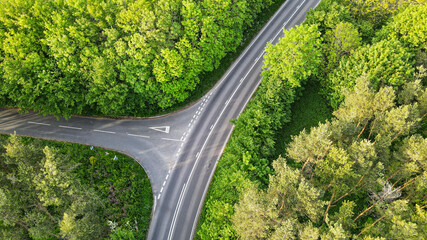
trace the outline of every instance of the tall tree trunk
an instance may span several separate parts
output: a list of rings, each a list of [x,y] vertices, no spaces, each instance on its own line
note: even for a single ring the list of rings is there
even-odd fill
[[[363,229],[364,230],[360,232],[357,236],[358,237],[365,232],[375,225],[377,223],[383,219],[384,218],[386,217],[384,216],[382,216],[382,217],[378,219],[369,226]]]
[[[337,202],[348,195],[358,187],[358,185],[362,183],[362,181],[364,178],[366,174],[364,175],[360,178],[358,182],[354,187],[344,194],[342,195],[336,200],[331,204],[333,204],[337,203]]]
[[[369,122],[368,120],[359,134],[358,133],[357,139],[360,137],[365,130]]]
[[[323,221],[325,222],[327,215],[328,212],[331,206],[333,199],[335,195],[335,191],[333,191],[332,195],[329,202],[328,206],[325,212]]]
[[[38,203],[37,205],[38,209],[39,209],[47,215],[51,220],[52,221],[55,223],[57,223],[57,221],[49,212],[41,203]]]

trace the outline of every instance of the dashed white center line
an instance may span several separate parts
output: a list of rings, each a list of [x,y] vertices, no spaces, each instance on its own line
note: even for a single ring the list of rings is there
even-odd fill
[[[197,159],[200,154],[200,151],[196,154],[196,157]]]
[[[82,130],[82,128],[69,126],[59,125],[60,128],[65,128],[69,129]]]
[[[160,199],[161,195],[160,193],[157,198],[158,199]]]
[[[52,124],[42,123],[29,121],[28,123],[31,124],[42,125],[46,126],[50,126]]]
[[[98,132],[112,134],[116,134],[116,132],[108,131],[100,130],[96,129],[92,131]]]
[[[167,174],[166,179],[167,180],[169,176],[169,174]]]
[[[126,135],[130,136],[144,138],[150,138],[150,136],[141,135],[129,134],[129,133]]]
[[[164,188],[163,186],[160,191],[160,193],[162,193]]]

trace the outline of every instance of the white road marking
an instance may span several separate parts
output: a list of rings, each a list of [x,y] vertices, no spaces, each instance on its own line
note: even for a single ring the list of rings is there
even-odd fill
[[[150,138],[150,136],[141,135],[129,134],[129,133],[126,135],[136,137],[146,138]]]
[[[242,78],[241,77],[240,82],[243,82],[244,80],[244,78]]]
[[[197,157],[201,154],[200,153],[199,151],[196,155],[196,158],[199,158]]]
[[[166,179],[167,180],[169,176],[169,174],[167,174]]]
[[[215,125],[211,125],[210,130],[212,130],[214,126]]]
[[[171,225],[171,228],[169,232],[168,237],[167,239],[170,240],[172,239],[172,235],[175,227],[175,223],[177,218],[178,213],[180,210],[183,198],[184,193],[187,185],[184,182],[184,185],[179,198],[176,209],[175,210]]]
[[[161,138],[162,140],[175,141],[181,142],[181,140],[177,139],[163,138]]]
[[[161,132],[165,133],[169,133],[170,131],[170,126],[160,126],[156,127],[149,127],[150,129]]]
[[[225,103],[226,107],[228,105],[229,101],[228,99]]]
[[[265,50],[256,58],[255,62],[258,62],[261,57],[262,57],[265,52]]]
[[[164,188],[163,186],[160,191],[160,193],[162,193]]]
[[[59,125],[60,128],[64,128],[71,129],[80,130],[83,128],[69,126]]]
[[[221,155],[222,155],[223,150],[224,150],[233,131],[235,126],[233,125],[231,130],[228,135],[225,141],[224,142],[221,153],[217,160],[216,160],[214,165],[214,169],[211,173],[209,179],[212,179],[212,177],[214,173],[217,166],[218,160],[219,160]],[[199,204],[196,216],[199,216],[202,205],[204,202],[206,196],[207,191],[209,187],[209,184],[205,186],[204,192],[202,196],[205,196],[205,197],[203,197]],[[194,220],[192,229],[194,230],[195,228],[195,224],[198,222]],[[193,232],[190,238],[191,239],[193,239],[193,236],[194,232]]]
[[[292,20],[292,18],[298,10],[299,10],[300,6],[304,4],[306,0],[302,0],[304,1],[298,6],[296,10],[291,16],[285,23],[283,26],[284,29],[285,27],[288,23],[291,18]],[[278,35],[282,32],[283,32],[283,29],[282,29],[275,35],[274,39],[276,39]]]
[[[46,126],[50,126],[52,124],[42,123],[29,121],[28,123],[31,124],[42,125]]]
[[[197,115],[193,115],[193,118],[196,118]]]
[[[158,199],[160,199],[161,195],[160,193],[157,198]]]
[[[253,91],[252,91],[251,95],[252,97],[254,93],[255,93],[262,81],[262,76],[261,79],[257,84]],[[246,102],[243,106],[243,107],[240,112],[238,116],[239,118],[240,116],[240,115],[244,110],[246,107],[248,103],[251,99],[252,98],[248,98],[248,100]]]
[[[191,119],[190,123],[192,123],[194,120],[195,119]]]
[[[112,134],[116,134],[116,132],[109,131],[99,130],[96,129],[92,131],[98,132]]]
[[[164,187],[166,183],[166,179],[163,183],[162,187]]]
[[[190,127],[192,123],[190,123],[189,122],[188,127]]]

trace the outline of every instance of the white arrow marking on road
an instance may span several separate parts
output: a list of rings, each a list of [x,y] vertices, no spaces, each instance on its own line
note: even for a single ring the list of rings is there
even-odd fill
[[[170,126],[161,126],[157,127],[149,127],[150,129],[161,132],[165,133],[169,133],[170,130]]]

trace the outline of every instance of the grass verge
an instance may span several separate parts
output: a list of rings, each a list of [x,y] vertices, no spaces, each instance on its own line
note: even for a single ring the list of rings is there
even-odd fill
[[[320,93],[321,86],[318,81],[309,80],[305,86],[298,100],[293,103],[291,107],[291,121],[283,126],[281,130],[276,133],[276,145],[275,147],[276,151],[275,158],[280,155],[285,156],[286,154],[286,148],[292,139],[291,137],[299,134],[304,128],[308,131],[311,127],[316,126],[321,122],[324,123],[328,119],[332,119],[332,108],[328,106],[328,102]]]

